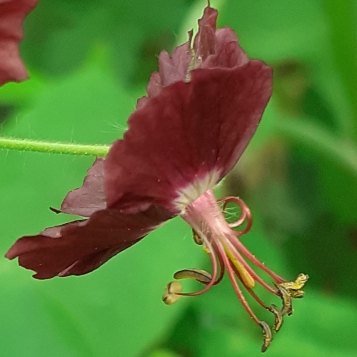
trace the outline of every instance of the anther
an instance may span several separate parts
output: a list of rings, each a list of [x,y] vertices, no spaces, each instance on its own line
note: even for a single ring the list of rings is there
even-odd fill
[[[289,293],[292,298],[303,298],[305,293],[304,292],[303,290],[290,290]]]
[[[187,269],[181,270],[175,273],[174,276],[175,279],[185,279],[187,278],[195,280],[201,283],[206,284],[210,283],[212,280],[212,275],[207,272],[203,270],[192,268],[194,269]]]
[[[180,293],[182,292],[182,285],[178,282],[175,281],[171,282],[166,286],[164,295],[162,297],[163,302],[168,305],[170,305],[174,303],[181,297]]]
[[[292,303],[292,298],[301,298],[304,296],[304,292],[302,289],[309,278],[307,274],[300,273],[294,282],[290,282],[274,283],[278,290],[283,302],[282,315],[288,314],[289,316],[293,314]]]
[[[241,263],[233,254],[229,249],[227,246],[223,246],[226,253],[229,259],[229,260],[239,275],[242,281],[246,288],[251,289],[253,289],[255,285],[255,281],[253,277],[251,275]]]
[[[276,286],[279,291],[280,296],[282,300],[283,306],[283,307],[281,311],[282,315],[288,314],[287,315],[291,316],[293,312],[292,303],[292,298],[289,292],[283,287],[279,284],[280,285],[276,285]]]
[[[278,284],[284,288],[288,291],[292,290],[294,291],[298,291],[302,289],[309,278],[309,276],[305,274],[301,273],[302,274],[299,274],[295,281],[291,282],[285,282]]]
[[[271,330],[268,324],[264,321],[260,321],[259,324],[263,330],[263,344],[261,350],[263,352],[265,352],[271,344],[272,340],[273,339]]]
[[[273,328],[274,332],[278,332],[282,326],[283,322],[283,316],[282,311],[275,305],[273,304],[267,309],[274,314],[275,318],[275,320]]]

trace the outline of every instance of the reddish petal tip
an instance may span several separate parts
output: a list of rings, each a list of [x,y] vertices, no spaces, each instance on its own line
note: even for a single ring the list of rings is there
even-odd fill
[[[37,4],[38,0],[0,0],[0,86],[10,81],[22,81],[28,78],[27,71],[20,58],[18,45],[23,36],[22,27],[22,23],[27,15]]]

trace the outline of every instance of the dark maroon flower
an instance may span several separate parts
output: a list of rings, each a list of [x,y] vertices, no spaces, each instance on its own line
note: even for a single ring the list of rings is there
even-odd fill
[[[0,0],[0,85],[10,81],[22,81],[27,79],[28,75],[19,55],[19,43],[22,39],[23,35],[22,28],[22,22],[27,15],[37,4],[38,0]]]
[[[287,282],[269,269],[247,250],[238,238],[249,231],[251,224],[250,210],[239,198],[229,197],[216,201],[212,190],[237,162],[255,131],[272,92],[272,70],[260,61],[250,60],[239,45],[235,33],[229,28],[216,29],[217,11],[207,6],[199,23],[199,31],[190,49],[190,41],[176,48],[171,57],[164,51],[159,55],[159,72],[152,75],[147,88],[147,96],[139,99],[136,110],[130,117],[128,122],[129,128],[123,138],[114,142],[106,159],[97,159],[90,169],[82,187],[69,193],[62,204],[61,212],[80,215],[88,218],[47,229],[39,235],[20,238],[5,255],[10,259],[18,257],[20,266],[36,271],[35,278],[45,279],[57,276],[80,275],[92,271],[116,254],[137,242],[164,222],[176,216],[181,216],[193,229],[195,242],[203,247],[212,261],[212,274],[196,269],[188,269],[176,272],[175,279],[192,278],[206,285],[202,290],[192,293],[181,293],[181,284],[176,281],[168,284],[163,300],[169,304],[175,302],[179,297],[200,295],[219,282],[226,270],[239,299],[254,321],[262,327],[264,334],[263,351],[269,346],[272,337],[269,325],[257,318],[244,298],[240,286],[244,287],[262,306],[275,315],[274,330],[278,331],[281,327],[283,315],[292,313],[291,299],[303,296],[302,288],[308,276],[301,274],[294,282]],[[280,296],[283,302],[283,308],[279,309],[274,305],[266,306],[252,290],[257,282],[274,295]],[[227,223],[222,212],[230,201],[241,207],[241,217],[237,222]],[[274,285],[269,285],[250,267],[245,258],[272,277]],[[244,223],[248,224],[243,230],[233,230]]]

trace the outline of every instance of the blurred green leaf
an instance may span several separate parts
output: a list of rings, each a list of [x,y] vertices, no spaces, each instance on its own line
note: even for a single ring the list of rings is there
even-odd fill
[[[281,120],[277,125],[277,129],[286,137],[295,141],[303,146],[326,156],[333,162],[337,163],[342,168],[351,174],[357,180],[357,148],[353,142],[345,140],[344,138],[338,138],[321,125],[315,124],[310,120],[299,118],[291,120]]]
[[[173,352],[168,350],[161,349],[159,350],[158,350],[149,355],[148,357],[179,357],[181,356]]]
[[[163,2],[159,0],[148,1],[144,0],[130,1],[105,0],[100,2],[77,0],[67,1],[63,0],[54,2],[40,2],[35,10],[27,20],[25,29],[26,37],[22,44],[22,52],[28,66],[52,76],[68,73],[77,69],[84,63],[93,48],[98,47],[106,48],[110,54],[110,61],[113,69],[120,79],[131,85],[134,80],[147,80],[152,70],[156,69],[156,55],[165,48],[169,49],[174,40],[174,36],[188,5],[185,1],[167,0]]]
[[[286,317],[282,329],[276,334],[268,352],[277,357],[284,357],[288,355],[294,357],[336,357],[340,356],[353,357],[357,347],[352,332],[357,321],[357,310],[356,305],[347,300],[337,299],[312,291],[306,288],[306,295],[303,300],[295,302],[295,311],[292,317]],[[257,357],[261,355],[260,349],[263,339],[261,330],[249,319],[243,316],[244,324],[238,321],[239,327],[224,320],[217,320],[211,316],[212,311],[196,305],[200,312],[200,317],[194,326],[187,325],[185,330],[185,320],[182,320],[181,331],[186,331],[186,335],[180,333],[181,341],[181,347],[176,349],[187,351],[188,355],[207,357],[215,357],[218,350],[221,357],[240,357],[248,356]],[[235,311],[225,305],[228,300],[223,294],[220,303],[222,310],[226,307],[227,313],[235,315]],[[193,336],[187,335],[187,331],[195,331]]]
[[[332,45],[335,68],[339,73],[344,83],[349,100],[354,110],[354,116],[357,116],[357,34],[356,29],[357,13],[355,1],[347,0],[338,4],[332,0],[323,0],[322,2],[328,21],[330,29],[329,33]],[[353,129],[355,135],[357,135],[356,122]]]
[[[275,62],[280,60],[293,58],[298,59],[310,59],[315,57],[316,53],[320,53],[324,52],[325,43],[324,39],[326,27],[319,3],[315,1],[306,0],[302,0],[298,2],[287,2],[283,0],[276,0],[273,2],[267,2],[263,0],[259,0],[252,2],[248,0],[232,1],[227,2],[220,13],[219,20],[219,25],[230,26],[236,30],[241,44],[251,57],[263,59],[269,62]]]

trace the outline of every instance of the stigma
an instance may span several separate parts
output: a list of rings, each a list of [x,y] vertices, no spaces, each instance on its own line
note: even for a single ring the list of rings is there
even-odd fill
[[[216,201],[212,190],[208,190],[182,210],[181,216],[192,228],[194,242],[199,245],[210,258],[212,267],[210,273],[200,269],[186,269],[178,271],[174,275],[175,281],[170,282],[166,287],[162,300],[169,305],[174,303],[183,296],[196,296],[201,295],[209,290],[215,285],[219,284],[226,272],[236,295],[246,311],[252,319],[263,331],[263,339],[262,352],[266,351],[273,339],[273,334],[279,331],[283,324],[283,319],[285,315],[291,316],[293,312],[292,303],[292,298],[302,298],[304,294],[303,288],[308,279],[308,275],[300,273],[294,281],[287,281],[271,270],[260,261],[243,245],[240,238],[250,231],[252,224],[252,218],[250,210],[240,198],[229,196]],[[274,321],[271,327],[266,321],[260,320],[249,305],[242,291],[247,291],[257,302],[264,309],[272,313]],[[282,307],[280,308],[273,304],[265,304],[253,290],[258,284],[273,295],[281,299]],[[227,222],[224,213],[229,203],[238,205],[241,213],[239,218],[234,222]],[[202,289],[194,292],[183,292],[180,279],[192,279],[204,285]],[[272,278],[272,284],[266,282],[251,266],[252,264]]]

